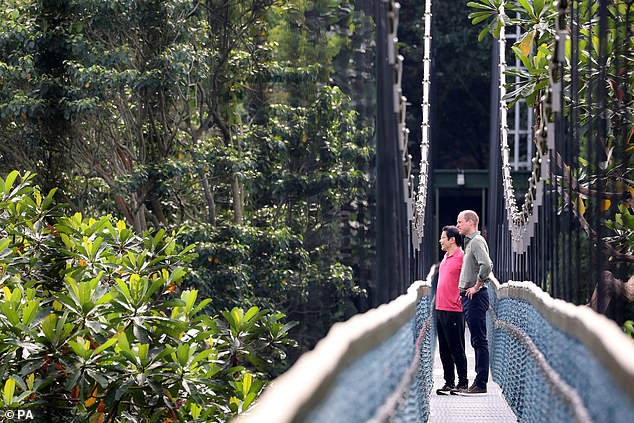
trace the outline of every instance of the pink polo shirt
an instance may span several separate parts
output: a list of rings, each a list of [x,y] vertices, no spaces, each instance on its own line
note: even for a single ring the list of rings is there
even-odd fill
[[[446,253],[439,267],[439,275],[436,296],[436,309],[439,310],[461,312],[462,308],[459,289],[459,279],[463,261],[464,253],[461,248],[457,248],[452,255]]]

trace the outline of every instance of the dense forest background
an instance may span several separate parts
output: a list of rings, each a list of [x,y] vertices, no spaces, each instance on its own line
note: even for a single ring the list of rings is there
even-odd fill
[[[230,306],[257,304],[286,312],[290,319],[302,322],[296,334],[308,348],[335,322],[370,306],[373,266],[373,135],[375,108],[373,3],[369,1],[270,1],[243,2],[119,1],[10,1],[2,22],[2,87],[0,93],[0,150],[3,174],[12,169],[32,171],[44,192],[58,186],[57,200],[86,215],[110,214],[124,219],[138,233],[151,228],[183,229],[182,243],[196,243],[198,255],[185,282],[215,300],[210,307],[215,312]],[[477,42],[474,30],[468,23],[466,6],[457,1],[435,11],[435,76],[439,123],[433,128],[444,141],[435,153],[441,167],[485,168],[487,163],[488,107],[489,48]],[[409,100],[410,150],[417,164],[420,126],[422,3],[403,1],[399,38],[405,61],[404,92]],[[474,147],[474,153],[452,158],[453,151]]]
[[[6,360],[3,377],[16,393],[51,405],[49,418],[75,413],[100,420],[126,412],[139,416],[162,412],[192,421],[206,413],[219,421],[247,407],[263,386],[250,379],[268,380],[288,368],[301,353],[313,347],[334,323],[374,306],[374,189],[375,65],[374,2],[367,0],[244,0],[142,0],[4,0],[0,26],[0,172],[5,212],[0,226],[1,277],[13,300],[10,311],[25,326],[0,348]],[[486,168],[487,159],[489,64],[488,44],[478,44],[463,2],[448,2],[434,11],[436,120],[434,130],[443,143],[433,154],[439,167]],[[403,90],[409,101],[410,152],[419,163],[423,15],[422,2],[402,1],[399,40],[405,63]],[[179,378],[165,393],[113,368],[111,360],[139,360],[134,371],[160,343],[165,349],[152,355],[161,363],[171,357],[194,374],[188,384]],[[215,358],[196,352],[199,339],[182,338],[187,324],[214,339]],[[205,386],[200,375],[218,374],[222,368],[225,388]],[[199,410],[200,395],[214,391],[216,406]],[[20,357],[26,341],[34,347],[27,368]],[[137,298],[121,286],[130,283],[144,293]],[[157,330],[155,319],[171,323],[170,330]],[[177,407],[160,408],[166,397]],[[87,362],[107,373],[87,370]]]
[[[3,21],[0,155],[4,175],[11,169],[32,171],[44,192],[58,186],[57,200],[87,216],[109,214],[122,218],[138,233],[151,229],[182,230],[181,243],[195,243],[198,256],[184,282],[214,300],[209,306],[211,314],[235,305],[256,305],[283,311],[300,324],[294,334],[304,348],[312,346],[334,322],[354,314],[356,300],[363,308],[372,273],[370,223],[374,95],[373,23],[371,5],[349,1],[295,2],[255,1],[237,2],[215,1],[52,1],[36,2],[12,1]]]

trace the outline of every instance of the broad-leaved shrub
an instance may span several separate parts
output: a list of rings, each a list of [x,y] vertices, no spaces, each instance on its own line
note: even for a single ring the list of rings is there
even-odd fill
[[[162,230],[138,235],[122,221],[109,216],[92,219],[77,213],[67,216],[54,201],[54,190],[44,194],[32,183],[33,175],[13,171],[0,181],[0,407],[15,412],[28,410],[36,421],[111,422],[225,422],[252,404],[266,381],[267,358],[293,342],[286,337],[292,324],[283,324],[283,316],[252,306],[246,311],[239,307],[224,311],[221,316],[208,316],[202,312],[211,299],[200,300],[196,289],[180,290],[179,285],[187,271],[185,266],[193,257],[192,246],[179,248],[175,235]]]

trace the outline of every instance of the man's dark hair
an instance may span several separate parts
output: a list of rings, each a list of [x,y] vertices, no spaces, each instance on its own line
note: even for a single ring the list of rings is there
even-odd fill
[[[454,238],[457,246],[461,247],[463,243],[462,236],[461,236],[457,227],[452,225],[442,227],[442,231],[446,233],[448,239],[453,238]]]

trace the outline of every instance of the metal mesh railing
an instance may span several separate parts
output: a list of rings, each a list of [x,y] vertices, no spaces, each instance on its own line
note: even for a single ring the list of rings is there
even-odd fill
[[[634,366],[630,358],[634,356],[634,343],[622,333],[614,323],[583,306],[579,306],[553,299],[530,282],[513,282],[490,290],[491,308],[488,321],[489,325],[492,373],[495,381],[501,386],[507,401],[521,422],[630,422],[634,413]]]
[[[391,337],[374,350],[367,352],[338,376],[334,387],[321,404],[305,420],[312,423],[385,422],[426,422],[429,414],[429,396],[433,383],[431,371],[433,364],[433,347],[435,343],[432,331],[430,315],[430,296],[425,296],[418,301],[416,314]]]
[[[315,423],[326,422],[346,422],[352,420],[365,422],[373,417],[379,405],[383,403],[396,388],[403,372],[406,368],[410,358],[414,353],[414,346],[412,342],[413,328],[413,320],[410,320],[394,335],[374,350],[365,354],[337,377],[334,387],[319,406],[310,414],[306,421]]]
[[[362,422],[426,422],[429,415],[429,398],[433,384],[432,372],[435,343],[435,327],[432,323],[433,299],[431,280],[435,272],[435,266],[425,282],[417,281],[409,288],[407,293],[387,304],[354,317],[346,322],[336,324],[314,350],[303,355],[292,368],[273,382],[251,410],[243,414],[236,420],[240,423],[273,422],[349,423]]]
[[[489,291],[491,302],[488,323],[493,378],[501,386],[505,397],[520,422],[629,422],[634,413],[634,343],[611,321],[588,308],[554,299],[530,282],[511,282],[500,286],[495,280]],[[433,319],[434,300],[431,281],[436,269],[432,269],[426,282],[415,282],[406,294],[387,304],[334,326],[314,350],[304,355],[289,371],[273,382],[253,409],[237,418],[239,423],[271,422],[286,423],[427,422],[430,414],[429,401],[433,383],[432,374],[436,334]]]

